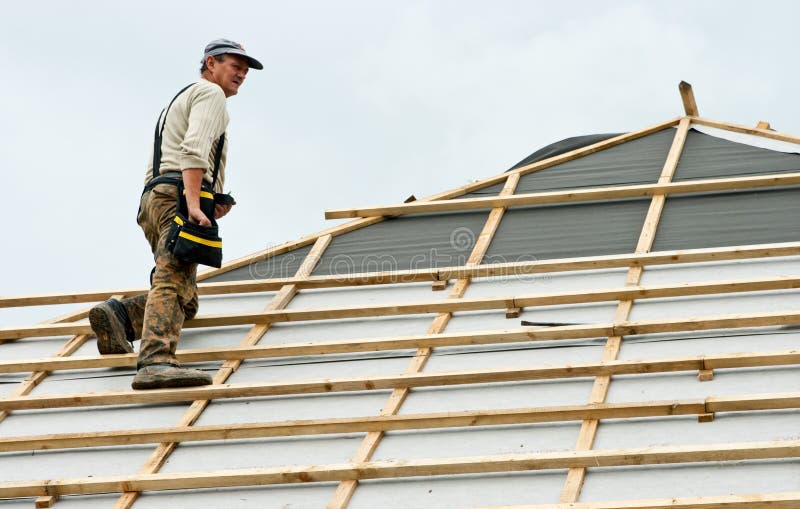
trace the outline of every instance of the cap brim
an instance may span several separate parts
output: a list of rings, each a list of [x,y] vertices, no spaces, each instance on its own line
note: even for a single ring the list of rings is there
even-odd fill
[[[263,70],[263,65],[256,59],[248,55],[242,50],[235,48],[219,48],[207,53],[207,56],[217,56],[223,54],[234,54],[239,55],[245,58],[248,62],[248,67],[258,70]]]

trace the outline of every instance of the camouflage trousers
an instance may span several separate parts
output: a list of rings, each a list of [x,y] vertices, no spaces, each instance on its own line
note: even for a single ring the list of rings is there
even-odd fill
[[[148,294],[121,300],[130,318],[135,340],[141,338],[142,342],[138,359],[139,368],[155,363],[166,363],[177,364],[175,353],[184,320],[194,318],[198,309],[198,299],[196,281],[197,264],[183,262],[175,258],[166,248],[166,239],[176,212],[177,186],[160,184],[142,195],[137,221],[143,230],[154,255],[155,267],[151,275],[151,288]]]

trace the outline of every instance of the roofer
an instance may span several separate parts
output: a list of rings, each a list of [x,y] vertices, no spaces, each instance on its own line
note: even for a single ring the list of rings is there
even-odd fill
[[[225,132],[229,119],[226,109],[226,98],[236,95],[250,68],[264,69],[260,62],[247,54],[239,43],[220,38],[206,45],[200,71],[202,80],[181,89],[159,116],[155,130],[152,159],[148,166],[137,219],[151,247],[155,260],[149,293],[121,300],[110,299],[90,309],[89,318],[101,354],[133,353],[132,341],[142,339],[133,389],[195,386],[211,384],[213,379],[204,371],[182,367],[177,363],[175,352],[184,320],[194,318],[198,309],[196,273],[198,263],[219,267],[222,255],[216,220],[226,215],[235,203],[232,197],[222,193],[227,148]]]

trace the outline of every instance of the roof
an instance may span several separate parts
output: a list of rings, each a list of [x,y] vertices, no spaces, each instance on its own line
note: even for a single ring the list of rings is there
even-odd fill
[[[181,361],[214,373],[214,386],[153,391],[130,391],[135,355],[98,356],[83,311],[33,327],[0,327],[0,487],[0,507],[29,507],[33,496],[42,507],[225,507],[358,508],[579,507],[752,507],[755,500],[774,501],[774,508],[800,505],[800,354],[799,233],[800,139],[762,127],[750,128],[703,119],[695,113],[627,134],[565,142],[537,152],[507,172],[440,195],[404,204],[329,211],[328,217],[358,217],[353,221],[230,263],[201,275],[201,315],[185,325],[178,353]],[[114,289],[79,294],[0,298],[3,307],[89,302],[146,289]]]

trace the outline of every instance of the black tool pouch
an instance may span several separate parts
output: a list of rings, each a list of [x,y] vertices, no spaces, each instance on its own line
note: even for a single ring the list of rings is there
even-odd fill
[[[167,240],[167,249],[178,259],[185,262],[200,264],[218,268],[222,265],[222,240],[219,236],[218,226],[214,218],[214,202],[213,195],[205,190],[201,190],[200,203],[201,210],[211,222],[211,226],[204,226],[189,221],[188,211],[183,184],[178,183],[178,197],[177,212],[170,229]]]

